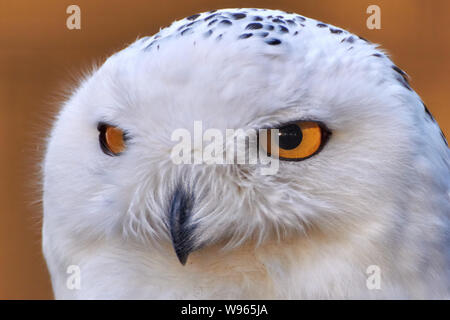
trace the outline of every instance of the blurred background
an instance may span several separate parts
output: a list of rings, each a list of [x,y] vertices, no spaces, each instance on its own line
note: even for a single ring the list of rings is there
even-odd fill
[[[193,0],[187,1],[119,0],[38,0],[0,0],[0,226],[0,299],[49,299],[53,297],[49,278],[41,252],[40,237],[41,206],[40,202],[39,167],[45,145],[44,140],[54,115],[64,97],[63,93],[83,71],[89,70],[94,62],[100,63],[115,51],[132,42],[139,36],[150,35],[177,19],[199,12],[228,7],[261,7],[291,11],[341,27],[381,45],[388,51],[396,64],[410,75],[412,86],[422,98],[436,118],[448,138],[450,131],[449,85],[450,65],[450,29],[448,25],[448,14],[450,10],[450,1],[444,0],[425,1],[413,0],[380,1],[350,0],[283,0],[271,1]],[[81,30],[68,30],[66,26],[67,6],[77,4],[81,10]],[[381,8],[381,30],[370,30],[366,27],[367,7],[374,4]]]

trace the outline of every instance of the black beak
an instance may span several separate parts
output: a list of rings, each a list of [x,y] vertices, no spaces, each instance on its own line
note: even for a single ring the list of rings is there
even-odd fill
[[[193,206],[193,196],[180,187],[175,190],[170,203],[169,212],[169,228],[174,249],[179,260],[183,266],[186,262],[189,255],[194,249],[193,233],[194,227],[190,222],[190,218]]]

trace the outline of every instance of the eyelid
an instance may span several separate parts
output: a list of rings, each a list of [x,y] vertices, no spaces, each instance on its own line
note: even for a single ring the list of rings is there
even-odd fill
[[[300,122],[315,122],[320,124],[324,126],[324,129],[328,127],[320,120],[315,119],[309,116],[301,117],[288,116],[286,120],[286,118],[279,118],[266,121],[260,120],[262,121],[258,121],[252,122],[251,128],[258,130],[259,129],[274,129],[288,125],[293,124]]]
[[[327,134],[329,138],[329,136],[332,132],[325,123],[319,120],[315,120],[310,118],[303,118],[305,119],[300,119],[285,121],[279,121],[272,123],[263,125],[258,128],[260,129],[264,129],[268,130],[273,129],[278,129],[282,127],[301,122],[313,122],[317,123]]]

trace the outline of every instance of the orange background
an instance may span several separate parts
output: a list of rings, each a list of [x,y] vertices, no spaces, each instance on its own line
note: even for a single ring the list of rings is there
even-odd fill
[[[88,70],[93,62],[101,62],[110,54],[135,40],[137,36],[151,35],[174,20],[199,12],[228,7],[264,7],[296,12],[346,29],[381,45],[390,52],[394,62],[411,75],[411,84],[432,112],[448,137],[450,128],[450,109],[446,106],[450,98],[449,82],[450,68],[449,56],[450,48],[450,29],[448,25],[448,14],[450,10],[450,1],[445,0],[423,1],[404,0],[388,1],[340,0],[215,1],[209,0],[181,1],[95,0],[38,0],[0,0],[0,225],[0,299],[43,299],[52,298],[51,286],[40,246],[40,220],[41,213],[39,179],[39,165],[44,146],[44,141],[52,116],[63,98],[62,90],[84,70]],[[67,30],[66,25],[66,9],[72,3],[81,7],[81,30]],[[366,26],[366,9],[371,3],[381,7],[381,30],[369,30]]]

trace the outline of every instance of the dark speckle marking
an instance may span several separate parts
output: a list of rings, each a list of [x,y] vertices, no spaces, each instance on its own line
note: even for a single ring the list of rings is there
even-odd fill
[[[297,24],[294,22],[294,20],[289,19],[285,21],[289,24],[287,25],[294,26]]]
[[[185,27],[187,25],[185,24],[182,25],[176,30],[179,31]]]
[[[400,75],[405,76],[406,76],[406,73],[402,70],[396,66],[394,65],[393,67],[392,65],[392,69],[399,73]]]
[[[212,14],[205,18],[204,20],[207,21],[213,18],[219,14],[217,13],[213,13],[215,14]]]
[[[264,29],[265,28],[267,30],[274,30],[274,26],[272,25],[265,25]]]
[[[265,41],[265,42],[270,45],[277,45],[281,44],[281,40],[274,38],[272,38]]]
[[[252,36],[254,34],[250,33],[246,33],[242,34],[237,38],[242,39],[246,39]]]
[[[248,30],[254,30],[263,28],[263,25],[260,23],[251,23],[247,25],[246,28]]]
[[[422,102],[424,109],[425,112],[431,121],[437,124],[437,123],[435,119],[425,104],[425,103]],[[447,147],[448,147],[448,143],[446,138],[442,130],[439,127],[441,137]]]
[[[360,39],[366,42],[370,43],[368,40],[360,36],[359,35],[359,39]]]
[[[279,25],[278,28],[279,26],[279,31],[282,33],[289,33],[289,32],[288,28],[287,28],[283,26]]]
[[[379,58],[381,58],[383,57],[383,55],[379,53],[376,53],[372,55]]]
[[[320,28],[324,28],[328,26],[327,25],[323,23],[318,23],[316,26]]]
[[[232,19],[238,20],[242,19],[246,17],[246,14],[242,13],[233,13],[231,16],[234,18]]]
[[[203,34],[205,35],[203,36],[207,37],[212,36],[210,35],[214,32],[211,30],[209,30]]]
[[[298,35],[298,31],[295,31],[293,35],[295,36]]]
[[[306,19],[304,17],[300,16],[296,16],[296,17],[299,21],[304,22]]]
[[[263,18],[259,16],[255,16],[253,19],[253,21],[263,21]]]
[[[185,27],[189,27],[197,23],[198,22],[200,21],[193,21],[193,22],[186,24]]]
[[[402,76],[396,76],[396,78],[403,86],[404,87],[409,90],[412,91],[411,87],[409,85],[404,79]]]
[[[144,51],[146,51],[150,49],[151,49],[151,48],[156,41],[152,41],[151,43],[144,48]]]
[[[199,14],[196,14],[192,15],[188,17],[187,16],[187,20],[188,20],[192,21],[196,19],[201,15]]]
[[[343,33],[343,31],[339,29],[337,29],[329,28],[330,32],[334,34],[339,34]]]
[[[279,18],[276,18],[271,21],[274,23],[279,23],[286,24],[284,21]]]
[[[232,24],[232,22],[228,20],[223,20],[219,22],[219,25],[224,26],[231,26]]]
[[[443,140],[447,147],[448,147],[448,143],[444,133],[443,134],[442,129],[440,133]]]
[[[264,38],[268,36],[270,34],[267,32],[262,32],[257,35]]]
[[[392,68],[395,71],[402,77],[400,79],[400,77],[398,78],[401,83],[409,90],[413,90],[410,87],[407,75],[404,71],[397,67],[398,66],[393,65]]]
[[[210,26],[217,22],[217,19],[213,19],[215,20],[211,20],[208,24],[207,26]]]
[[[186,28],[188,29],[183,30],[181,33],[182,36],[189,32],[193,31],[192,30],[191,28]]]
[[[221,34],[217,36],[216,39],[217,40],[221,40],[223,36],[223,34]]]
[[[433,116],[425,104],[423,103],[424,110],[429,117],[431,121],[432,120],[434,123],[435,121],[435,120]]]
[[[341,40],[341,44],[343,42],[354,43],[355,40],[353,36],[352,36],[345,38]]]

